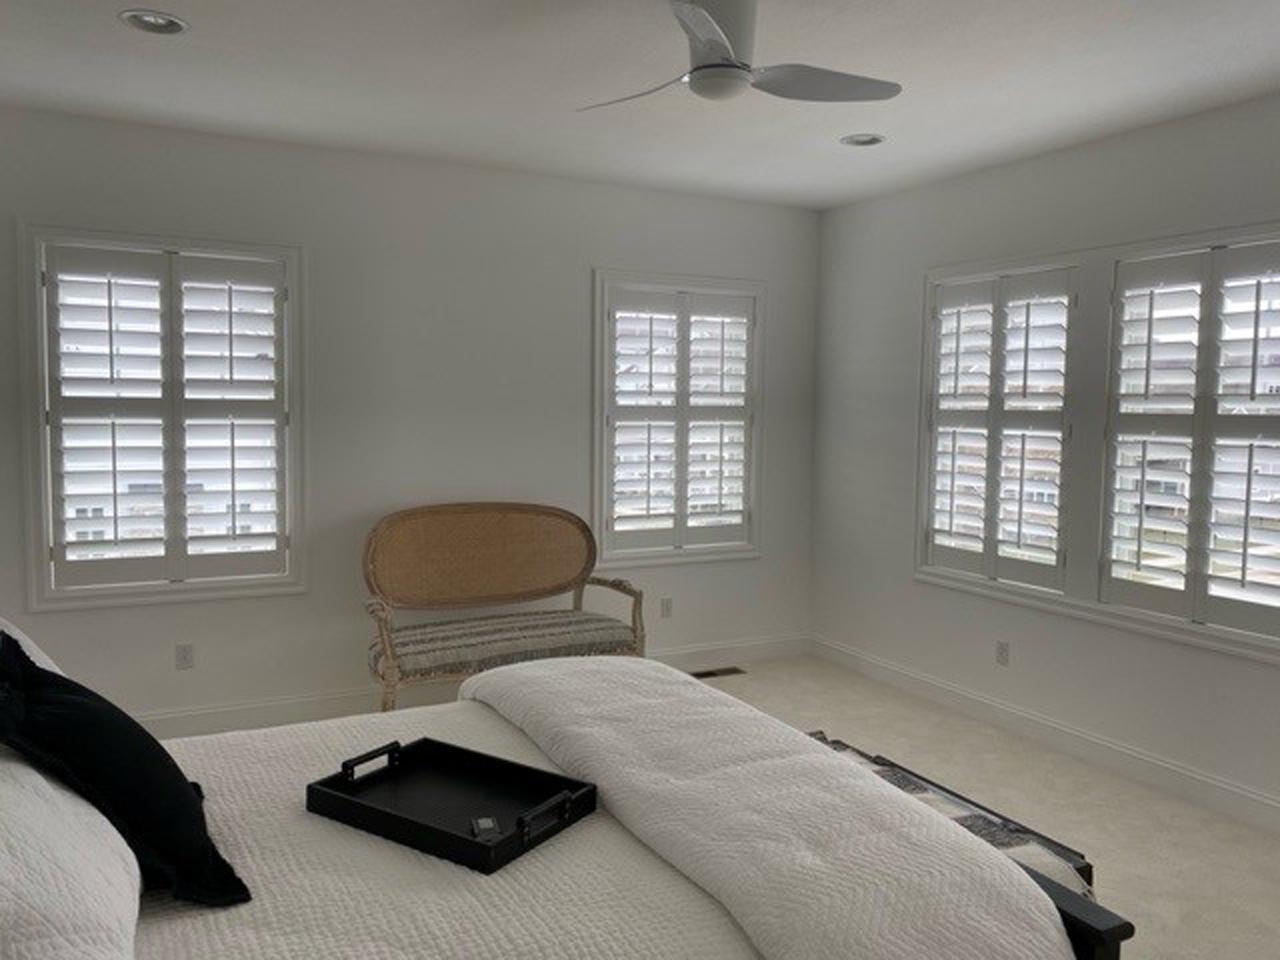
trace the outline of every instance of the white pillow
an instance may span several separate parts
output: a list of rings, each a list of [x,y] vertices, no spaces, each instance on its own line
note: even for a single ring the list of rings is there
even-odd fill
[[[98,810],[68,787],[38,771],[6,746],[0,744],[0,932],[0,960],[132,960],[142,880],[136,858],[120,834]],[[61,673],[53,662],[13,625],[0,618],[0,628],[17,640],[35,663]]]
[[[15,639],[35,664],[42,668],[59,674],[63,673],[53,660],[46,655],[29,637],[15,625],[0,616],[0,630],[8,634]]]
[[[121,836],[91,804],[57,782],[47,778],[6,747],[0,746],[0,932],[0,960],[133,960],[141,883],[137,860]]]

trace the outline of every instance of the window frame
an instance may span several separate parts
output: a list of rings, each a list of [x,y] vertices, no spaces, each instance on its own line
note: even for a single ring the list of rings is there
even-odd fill
[[[303,250],[296,246],[187,238],[159,235],[19,224],[20,292],[19,355],[24,360],[21,384],[26,495],[26,567],[28,608],[34,612],[293,594],[306,591],[305,455],[306,435],[304,408],[307,356],[304,340],[305,291]],[[233,573],[186,581],[123,583],[75,586],[56,584],[53,569],[53,452],[46,405],[52,378],[45,276],[45,248],[79,246],[98,250],[274,260],[283,264],[285,289],[279,363],[286,420],[280,432],[285,440],[283,457],[285,565],[283,573]],[[180,438],[166,437],[166,471],[179,453]],[[166,406],[165,424],[172,423],[173,385],[161,403]],[[166,514],[165,526],[181,523],[181,518]],[[166,350],[173,350],[166,333]]]
[[[920,347],[914,572],[917,581],[1253,659],[1280,665],[1280,632],[1267,632],[1263,624],[1280,616],[1280,609],[1244,603],[1245,615],[1206,617],[1206,603],[1196,600],[1190,584],[1184,592],[1160,591],[1179,598],[1171,603],[1143,605],[1143,591],[1115,590],[1116,581],[1107,576],[1112,452],[1118,426],[1113,415],[1119,292],[1118,268],[1122,262],[1191,253],[1218,247],[1280,241],[1280,223],[1268,222],[1053,253],[936,267],[925,272]],[[971,572],[931,562],[928,539],[935,420],[931,420],[937,347],[934,336],[935,292],[939,284],[1066,267],[1074,267],[1076,301],[1068,336],[1063,428],[1062,518],[1070,516],[1072,522],[1061,521],[1064,574],[1061,589],[991,578],[987,571]],[[1195,491],[1203,491],[1214,439],[1230,438],[1230,432],[1209,433],[1208,422],[1222,423],[1216,408],[1217,272],[1205,280],[1215,286],[1202,307],[1195,413]],[[1189,551],[1206,533],[1191,531]],[[1188,556],[1188,577],[1199,561]],[[1192,525],[1205,515],[1192,513]]]
[[[764,348],[766,285],[759,281],[597,268],[593,269],[593,363],[591,524],[599,546],[599,569],[618,569],[686,563],[758,558],[759,512],[763,456]],[[614,287],[669,296],[725,296],[751,299],[753,319],[748,337],[747,392],[742,412],[746,427],[746,492],[742,538],[729,542],[691,542],[640,546],[619,545],[613,534],[609,518],[611,467],[609,460],[613,380],[612,332],[610,326],[610,292]],[[688,424],[700,418],[690,415],[687,386],[681,389],[681,380],[688,379],[688,352],[680,352],[676,404],[662,408],[662,413],[677,422],[677,500],[681,502],[680,485],[687,483],[685,439]],[[706,407],[709,414],[718,408]]]

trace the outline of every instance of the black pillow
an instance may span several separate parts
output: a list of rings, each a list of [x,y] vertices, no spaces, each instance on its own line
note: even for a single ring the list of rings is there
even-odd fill
[[[101,696],[74,681],[36,666],[14,639],[0,631],[0,740],[94,804],[122,835],[138,859],[145,889],[170,889],[176,898],[214,906],[225,906],[250,901],[251,893],[218,851],[208,835],[199,787],[187,781],[178,765],[160,743],[130,717]]]

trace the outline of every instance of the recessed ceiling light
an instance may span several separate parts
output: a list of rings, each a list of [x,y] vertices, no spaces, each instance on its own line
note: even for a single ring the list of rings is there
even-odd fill
[[[868,147],[878,145],[886,141],[886,136],[876,133],[853,133],[840,138],[840,143],[847,146],[858,147]]]
[[[131,9],[120,12],[119,18],[128,25],[144,32],[163,35],[171,35],[181,33],[188,29],[188,24],[180,18],[163,12],[146,9]]]

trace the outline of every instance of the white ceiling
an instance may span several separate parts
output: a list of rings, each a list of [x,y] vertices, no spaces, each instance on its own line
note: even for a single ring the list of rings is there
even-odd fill
[[[170,38],[145,35],[117,23],[116,13],[137,0],[0,0],[0,101],[221,132],[418,154],[589,178],[821,207],[1280,90],[1280,1],[1260,0],[760,0],[755,63],[798,61],[900,81],[907,89],[897,100],[863,106],[787,102],[752,91],[730,102],[704,102],[678,86],[646,100],[579,115],[574,107],[638,91],[686,70],[688,48],[663,0],[145,0],[190,21],[190,33]],[[866,130],[888,134],[888,144],[860,151],[837,145],[839,135]]]

